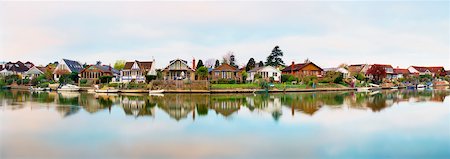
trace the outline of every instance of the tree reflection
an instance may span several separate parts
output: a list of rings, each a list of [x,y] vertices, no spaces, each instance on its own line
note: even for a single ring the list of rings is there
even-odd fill
[[[65,117],[76,114],[81,109],[93,114],[103,110],[108,110],[111,114],[111,109],[115,106],[122,110],[127,115],[138,117],[148,116],[154,118],[156,114],[156,110],[161,110],[177,121],[191,118],[195,120],[197,114],[199,117],[212,115],[208,112],[213,110],[216,114],[227,118],[234,115],[242,109],[245,109],[252,113],[269,114],[276,122],[281,118],[284,112],[289,112],[293,116],[299,113],[312,116],[325,107],[335,109],[349,108],[350,109],[365,109],[375,112],[379,112],[400,102],[443,102],[449,94],[448,90],[421,91],[407,90],[393,90],[374,92],[331,92],[309,93],[269,94],[262,95],[240,94],[166,94],[162,97],[154,96],[149,96],[146,94],[93,94],[73,92],[35,92],[10,90],[8,91],[0,91],[1,106],[11,110],[21,109],[25,107],[25,103],[43,103],[46,105],[52,104],[56,105],[54,109]]]

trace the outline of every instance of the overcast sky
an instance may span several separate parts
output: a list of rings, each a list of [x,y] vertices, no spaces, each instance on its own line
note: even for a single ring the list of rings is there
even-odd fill
[[[64,58],[90,63],[100,60],[105,64],[113,64],[116,59],[149,61],[154,57],[158,67],[165,67],[171,59],[180,58],[190,61],[194,58],[205,60],[212,58],[219,59],[229,51],[234,52],[239,65],[245,64],[250,57],[264,61],[275,45],[279,45],[284,54],[283,59],[287,65],[293,61],[302,62],[307,58],[323,67],[333,67],[343,63],[353,64],[360,63],[378,63],[404,67],[412,65],[440,65],[450,69],[450,2],[441,2],[0,2],[0,61],[31,61],[37,64],[44,64]]]

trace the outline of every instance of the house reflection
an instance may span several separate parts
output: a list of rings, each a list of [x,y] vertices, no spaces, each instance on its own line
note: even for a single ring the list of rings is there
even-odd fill
[[[113,107],[117,106],[124,111],[126,115],[137,117],[148,116],[154,118],[156,110],[161,110],[177,121],[190,118],[195,121],[196,116],[207,116],[209,111],[214,111],[215,113],[227,118],[237,113],[242,109],[246,109],[257,114],[270,114],[276,122],[283,114],[283,112],[289,112],[293,116],[299,113],[312,116],[325,107],[329,109],[356,109],[369,110],[373,112],[379,112],[390,107],[402,102],[443,102],[448,95],[450,94],[448,90],[425,90],[421,91],[403,90],[393,90],[373,92],[340,92],[306,93],[272,94],[260,95],[238,94],[166,94],[162,97],[152,96],[145,94],[126,94],[122,95],[114,94],[95,94],[72,92],[35,92],[11,90],[9,91],[0,91],[1,106],[3,109],[18,110],[28,106],[32,107],[38,103],[46,107],[53,108],[64,117],[76,114],[82,109],[91,114],[106,110],[110,112]]]

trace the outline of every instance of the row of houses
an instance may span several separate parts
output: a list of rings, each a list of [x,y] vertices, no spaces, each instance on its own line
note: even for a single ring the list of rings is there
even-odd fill
[[[24,78],[32,79],[47,72],[52,74],[54,80],[58,81],[61,76],[66,74],[77,73],[81,79],[85,79],[93,83],[98,83],[99,77],[104,76],[111,76],[113,82],[145,82],[146,76],[151,75],[157,76],[157,72],[155,66],[155,60],[145,61],[138,61],[138,60],[126,62],[122,70],[117,70],[109,65],[102,65],[100,61],[92,65],[83,65],[78,61],[66,59],[61,59],[60,61],[44,66],[36,66],[30,62],[23,63],[19,61],[14,63],[13,62],[3,63],[0,66],[0,75],[20,74]],[[445,71],[444,67],[433,67],[411,66],[407,68],[394,68],[390,65],[384,64],[356,64],[345,67],[327,68],[323,69],[311,61],[307,60],[302,63],[297,63],[293,62],[289,65],[283,68],[277,68],[270,66],[255,67],[247,72],[249,76],[245,79],[249,82],[254,81],[256,76],[268,80],[270,79],[276,82],[281,82],[281,74],[289,74],[297,77],[306,76],[315,76],[320,77],[324,76],[326,72],[330,71],[341,72],[345,78],[350,78],[354,75],[360,73],[370,76],[367,71],[372,67],[376,66],[384,68],[386,73],[386,78],[390,79],[401,78],[412,75],[419,75],[444,76],[449,74],[449,71]],[[191,67],[186,60],[178,59],[170,60],[168,65],[161,70],[163,80],[182,80],[187,79],[192,80],[196,80],[195,69],[195,58],[192,62]],[[240,81],[244,80],[242,74],[246,67],[238,68],[224,63],[217,67],[208,69],[208,79],[213,80],[217,80],[224,79]]]

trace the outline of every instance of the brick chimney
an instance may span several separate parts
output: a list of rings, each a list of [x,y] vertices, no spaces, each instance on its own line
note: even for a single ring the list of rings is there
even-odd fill
[[[293,61],[292,60],[291,71],[292,76],[294,73],[294,68],[295,62]]]
[[[192,65],[192,69],[194,69],[195,71],[196,67],[195,58],[193,58]]]

